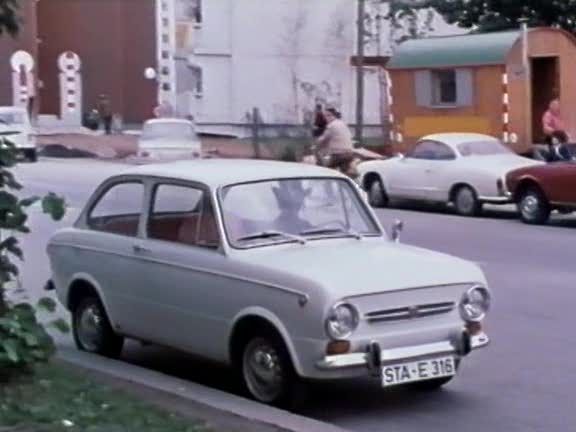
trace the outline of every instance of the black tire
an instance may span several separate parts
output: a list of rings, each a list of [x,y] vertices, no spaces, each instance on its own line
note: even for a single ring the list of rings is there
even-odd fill
[[[33,163],[37,162],[38,158],[37,150],[35,149],[27,149],[23,151],[25,159],[29,162]]]
[[[544,224],[549,220],[551,212],[551,207],[544,193],[537,187],[528,187],[520,195],[517,205],[522,221],[527,224],[536,225]]]
[[[90,296],[80,300],[72,312],[72,323],[73,335],[76,345],[79,350],[96,354],[112,358],[118,358],[121,354],[124,342],[124,338],[114,332],[101,301],[96,296]],[[88,320],[93,320],[93,322],[88,322]]]
[[[476,191],[472,187],[468,186],[460,186],[454,192],[452,200],[457,213],[460,215],[469,217],[478,216],[482,211],[482,204],[479,200]]]
[[[373,207],[378,208],[382,208],[388,206],[389,200],[384,186],[380,178],[378,178],[369,183],[367,192],[369,204]]]
[[[259,402],[287,409],[296,409],[305,395],[305,390],[302,391],[302,383],[295,370],[289,353],[282,339],[276,332],[263,330],[251,337],[247,338],[241,352],[238,366],[243,385],[251,398]],[[265,383],[266,378],[271,378],[272,383]]]

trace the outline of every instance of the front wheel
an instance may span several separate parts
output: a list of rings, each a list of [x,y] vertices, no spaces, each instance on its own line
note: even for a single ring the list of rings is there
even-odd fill
[[[538,188],[530,188],[522,193],[518,203],[518,209],[524,223],[536,225],[546,223],[550,217],[551,211],[548,201],[543,193]]]
[[[480,202],[476,193],[471,187],[467,186],[461,186],[455,192],[453,201],[457,213],[463,216],[476,216],[480,214],[482,210],[482,203]]]
[[[72,324],[73,334],[76,345],[80,350],[113,358],[119,357],[123,347],[124,340],[122,336],[116,334],[112,327],[100,300],[96,296],[84,297],[72,311]]]
[[[249,339],[243,349],[241,367],[241,373],[244,384],[252,398],[262,403],[283,407],[292,408],[296,399],[295,391],[299,383],[299,379],[296,374],[289,354],[282,340],[276,335],[271,333],[256,336]]]

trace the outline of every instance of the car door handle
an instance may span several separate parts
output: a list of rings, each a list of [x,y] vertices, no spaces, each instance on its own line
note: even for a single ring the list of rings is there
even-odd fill
[[[133,245],[133,251],[136,253],[147,253],[151,252],[151,250],[140,245]]]

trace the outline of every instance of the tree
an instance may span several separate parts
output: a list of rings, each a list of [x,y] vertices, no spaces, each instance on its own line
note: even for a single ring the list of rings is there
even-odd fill
[[[18,4],[18,0],[0,0],[0,36],[6,33],[12,36],[15,36],[18,30],[18,26],[19,22],[17,15]]]
[[[576,35],[576,0],[433,0],[417,1],[416,7],[431,7],[441,14],[448,23],[483,32],[515,29],[519,27],[519,20],[526,18],[530,27],[546,26],[560,27]]]

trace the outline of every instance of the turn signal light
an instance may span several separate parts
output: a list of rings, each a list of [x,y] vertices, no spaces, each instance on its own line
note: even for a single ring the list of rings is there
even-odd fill
[[[332,341],[328,343],[326,350],[327,355],[334,355],[345,354],[349,352],[350,348],[350,342],[345,340],[340,340],[342,341]]]
[[[469,335],[474,336],[479,334],[483,332],[483,327],[481,322],[470,322],[466,323],[466,330],[468,331]]]

